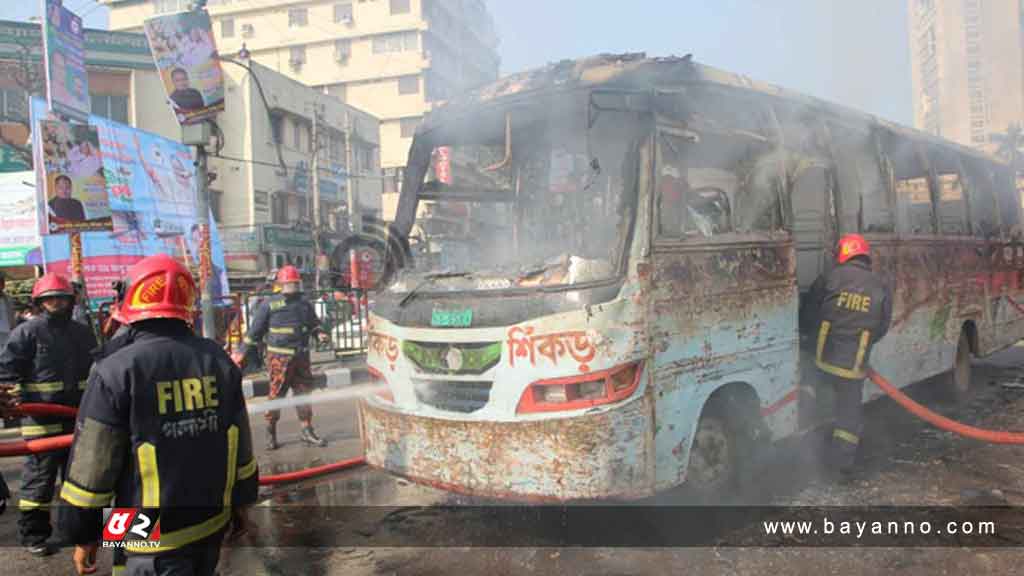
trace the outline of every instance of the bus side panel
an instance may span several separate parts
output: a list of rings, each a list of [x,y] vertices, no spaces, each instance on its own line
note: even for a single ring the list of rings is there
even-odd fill
[[[980,349],[992,349],[996,344],[991,312],[991,300],[988,288],[988,269],[976,250],[980,245],[971,240],[908,239],[903,241],[893,250],[886,247],[876,252],[879,264],[893,285],[894,299],[893,318],[889,334],[878,344],[872,355],[871,364],[878,372],[896,385],[902,387],[945,372],[952,367],[957,344],[962,327],[969,322],[976,326]],[[876,386],[865,386],[865,398],[873,398],[883,394]],[[895,267],[896,274],[889,274],[890,267]]]
[[[797,375],[797,292],[795,278],[795,256],[791,242],[694,247],[667,246],[655,248],[651,319],[654,365],[656,489],[664,489],[685,481],[690,448],[705,401],[721,386],[736,383],[754,394],[775,435],[780,436],[796,430],[795,390]]]
[[[993,305],[995,311],[994,316],[999,348],[1011,346],[1024,338],[1024,265],[1024,246],[1009,242],[994,245],[992,257],[994,269],[991,292],[997,299]]]

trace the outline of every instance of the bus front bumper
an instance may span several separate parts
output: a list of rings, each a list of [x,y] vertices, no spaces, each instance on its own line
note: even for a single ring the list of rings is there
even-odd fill
[[[650,428],[652,410],[649,397],[645,395],[609,409],[575,416],[525,421],[504,422],[473,420],[451,420],[403,414],[366,399],[360,403],[361,430],[366,460],[371,465],[420,483],[463,494],[522,501],[543,500],[559,501],[616,498],[638,498],[651,494],[655,467],[650,460],[652,436]]]

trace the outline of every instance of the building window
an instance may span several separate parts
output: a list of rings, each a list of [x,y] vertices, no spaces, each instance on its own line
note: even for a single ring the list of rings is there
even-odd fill
[[[272,223],[277,224],[288,224],[287,206],[288,208],[287,197],[282,193],[276,193],[272,195],[271,213]]]
[[[221,34],[222,38],[230,38],[234,37],[235,33],[234,23],[234,19],[230,18],[225,19],[221,20]]]
[[[284,119],[282,115],[278,113],[273,113],[270,117],[272,136],[273,143],[282,144],[283,142],[283,129]]]
[[[306,61],[306,46],[294,46],[290,48],[290,55],[289,62],[293,68],[301,67]]]
[[[243,24],[241,28],[242,30],[242,36],[245,38],[252,38],[254,35],[254,26],[251,24]]]
[[[298,122],[293,122],[293,148],[302,151],[303,149],[303,142],[302,125]]]
[[[90,94],[91,104],[91,113],[124,124],[128,124],[128,97],[120,95],[100,95]]]
[[[419,94],[419,77],[414,75],[410,76],[403,76],[398,79],[398,91],[400,95],[415,94]]]
[[[308,23],[308,8],[292,8],[288,10],[289,23],[289,27],[305,27]]]
[[[189,9],[190,5],[193,0],[154,0],[154,13],[158,14],[185,11]]]
[[[390,11],[392,15],[399,14],[405,14],[411,12],[410,4],[410,0],[390,0]]]
[[[405,118],[400,120],[400,134],[402,138],[410,138],[414,136],[417,127],[419,123],[419,118]]]
[[[7,121],[12,121],[25,123],[28,121],[27,104],[27,93],[20,89],[14,88],[0,90],[0,119]]]
[[[337,61],[344,62],[348,60],[351,54],[351,40],[346,39],[335,40],[335,57]]]
[[[419,49],[418,32],[400,32],[378,35],[373,38],[372,47],[374,53],[382,53],[408,51],[414,51]]]
[[[349,23],[353,21],[353,7],[350,1],[343,3],[334,4],[334,19],[335,23]]]

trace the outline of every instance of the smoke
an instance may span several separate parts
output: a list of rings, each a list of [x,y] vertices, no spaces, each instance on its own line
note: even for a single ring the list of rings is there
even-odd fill
[[[321,393],[313,395],[304,395],[294,396],[255,403],[249,403],[247,409],[250,415],[257,414],[273,410],[279,410],[307,404],[323,404],[360,398],[384,390],[387,386],[375,385],[360,385]]]

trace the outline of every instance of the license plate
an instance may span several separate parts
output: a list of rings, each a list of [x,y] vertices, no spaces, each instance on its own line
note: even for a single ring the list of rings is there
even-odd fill
[[[473,313],[471,309],[463,310],[433,310],[432,314],[431,325],[435,327],[467,327],[471,326]]]

